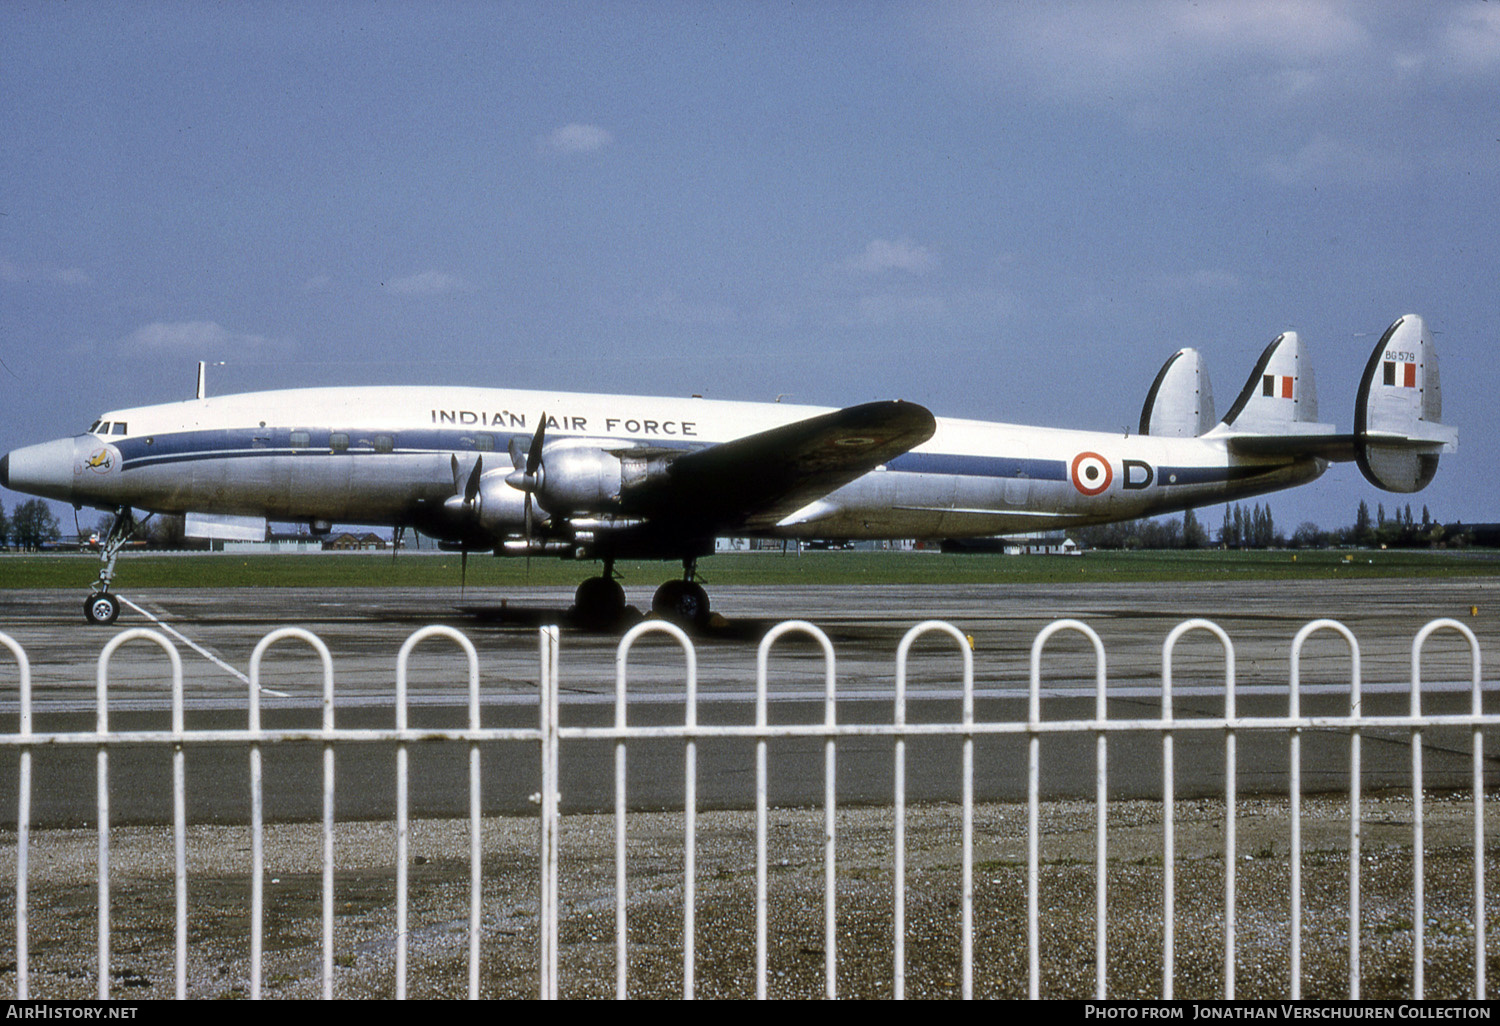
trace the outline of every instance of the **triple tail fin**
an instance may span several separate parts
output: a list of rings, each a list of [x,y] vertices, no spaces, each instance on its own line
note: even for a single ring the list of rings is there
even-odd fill
[[[1441,424],[1441,393],[1437,355],[1432,335],[1419,315],[1407,315],[1395,321],[1378,342],[1368,361],[1357,394],[1354,429],[1357,462],[1367,481],[1393,492],[1416,492],[1427,486],[1437,472],[1440,453],[1457,451],[1458,429]]]
[[[1196,349],[1184,348],[1172,355],[1162,367],[1154,381],[1144,403],[1139,424],[1139,434],[1157,437],[1196,437],[1207,433],[1215,423],[1214,400],[1207,372]]]
[[[1303,346],[1293,331],[1281,335],[1266,349],[1240,396],[1212,435],[1224,438],[1232,451],[1245,455],[1356,461],[1367,480],[1384,490],[1405,493],[1422,490],[1436,474],[1440,453],[1457,451],[1458,430],[1442,424],[1437,354],[1430,334],[1420,316],[1408,315],[1398,319],[1384,334],[1369,357],[1357,394],[1353,434],[1337,433],[1331,425],[1317,423],[1316,388]]]
[[[1318,408],[1315,376],[1306,348],[1296,332],[1288,331],[1280,335],[1267,346],[1239,395],[1224,417],[1222,425],[1231,432],[1301,436],[1331,433],[1334,429],[1332,425],[1318,423]]]

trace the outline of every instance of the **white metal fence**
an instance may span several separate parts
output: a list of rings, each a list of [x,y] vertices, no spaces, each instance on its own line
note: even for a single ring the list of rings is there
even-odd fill
[[[1314,729],[1348,733],[1348,995],[1361,996],[1361,734],[1372,729],[1409,731],[1413,861],[1411,997],[1425,997],[1423,731],[1455,727],[1471,731],[1473,779],[1472,987],[1464,996],[1487,997],[1483,732],[1500,718],[1483,710],[1479,643],[1467,626],[1452,619],[1433,620],[1412,639],[1409,714],[1371,717],[1362,712],[1360,646],[1350,629],[1331,619],[1310,622],[1291,640],[1289,706],[1285,716],[1245,717],[1236,712],[1235,656],[1232,639],[1210,620],[1191,619],[1176,626],[1162,644],[1161,715],[1138,720],[1108,717],[1105,644],[1087,624],[1059,619],[1037,634],[1031,649],[1028,715],[1024,721],[976,721],[973,652],[963,633],[949,623],[930,621],[911,627],[896,652],[893,718],[887,723],[852,724],[838,720],[836,655],[827,634],[808,622],[787,621],[769,631],[758,647],[754,725],[709,725],[698,722],[697,653],[691,638],[670,623],[648,620],[631,629],[617,645],[614,722],[607,726],[562,726],[559,721],[560,631],[548,626],[539,631],[539,725],[534,728],[482,727],[479,656],[462,632],[435,625],[412,633],[397,655],[395,727],[387,730],[336,726],[334,658],[319,637],[295,627],[274,631],[259,641],[250,660],[248,730],[186,730],[182,664],[172,641],[154,630],[126,629],[106,644],[98,660],[96,730],[47,734],[33,730],[31,673],[27,653],[13,638],[0,633],[19,670],[19,730],[0,739],[19,754],[15,892],[16,998],[31,998],[28,895],[33,753],[44,747],[91,747],[97,750],[97,994],[110,997],[111,936],[109,754],[117,746],[154,746],[172,751],[176,995],[188,996],[185,747],[236,744],[249,749],[253,849],[249,938],[250,996],[261,997],[265,907],[263,746],[291,742],[314,742],[322,748],[322,994],[335,996],[334,786],[337,749],[353,743],[381,742],[397,746],[395,994],[406,995],[410,745],[437,742],[467,746],[469,837],[468,993],[481,996],[481,745],[497,742],[534,742],[541,752],[538,981],[542,998],[559,996],[560,859],[559,752],[569,742],[593,740],[613,743],[616,994],[628,996],[627,748],[630,741],[664,738],[682,743],[684,789],[682,994],[694,996],[697,961],[697,745],[708,738],[740,738],[755,744],[755,987],[758,998],[768,993],[768,740],[809,738],[823,743],[824,990],[838,997],[839,933],[836,766],[839,742],[864,736],[890,739],[894,757],[892,989],[898,999],[906,990],[906,745],[912,738],[945,737],[961,739],[961,989],[966,998],[974,991],[974,743],[1000,734],[1025,737],[1028,749],[1026,887],[1028,992],[1040,997],[1039,823],[1042,739],[1059,733],[1093,736],[1095,747],[1094,997],[1108,996],[1108,745],[1113,734],[1132,733],[1158,736],[1162,760],[1162,997],[1172,997],[1177,936],[1174,738],[1187,731],[1221,735],[1224,755],[1223,997],[1236,996],[1237,910],[1237,739],[1248,732],[1272,732],[1289,738],[1290,862],[1290,997],[1300,997],[1302,982],[1301,735]],[[170,659],[172,724],[167,731],[112,731],[109,722],[109,665],[117,649],[134,641],[156,644]],[[412,728],[408,722],[407,663],[413,649],[431,638],[456,644],[467,662],[468,725],[457,729]],[[267,650],[286,641],[311,647],[323,667],[322,723],[314,729],[270,729],[261,725],[261,664]],[[682,647],[686,716],[681,724],[647,727],[626,722],[631,646],[648,633],[664,633]],[[778,640],[801,634],[821,647],[824,659],[824,714],[821,723],[771,725],[768,721],[768,667]],[[907,657],[914,642],[929,632],[951,640],[962,675],[962,715],[956,723],[907,721]],[[1061,632],[1081,633],[1095,653],[1095,711],[1090,719],[1060,720],[1041,717],[1042,665],[1049,641]],[[1222,717],[1176,718],[1173,712],[1173,656],[1178,640],[1192,631],[1216,637],[1224,652]],[[1422,713],[1422,657],[1429,638],[1438,631],[1455,632],[1471,649],[1470,711],[1455,716]],[[1347,642],[1350,668],[1347,714],[1314,717],[1301,713],[1301,655],[1305,641],[1323,631]]]

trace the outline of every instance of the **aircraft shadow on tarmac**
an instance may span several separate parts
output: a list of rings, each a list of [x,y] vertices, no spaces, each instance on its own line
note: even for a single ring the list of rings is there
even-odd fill
[[[593,635],[622,635],[640,622],[658,617],[642,613],[635,605],[629,605],[614,623],[602,626],[589,623],[578,616],[575,607],[537,606],[518,604],[503,600],[499,605],[458,605],[455,610],[476,624],[488,627],[534,629],[542,626],[555,625]],[[688,625],[682,628],[694,639],[757,642],[780,620],[764,618],[737,618],[730,620],[714,614],[705,626]]]

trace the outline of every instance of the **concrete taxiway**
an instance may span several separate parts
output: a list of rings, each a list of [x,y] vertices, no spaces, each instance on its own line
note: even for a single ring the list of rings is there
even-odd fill
[[[727,621],[697,638],[700,721],[751,723],[757,642],[774,622],[799,617],[820,625],[836,645],[839,722],[891,722],[897,644],[913,623],[941,618],[973,638],[979,721],[1024,720],[1032,638],[1056,617],[1078,617],[1104,639],[1112,719],[1160,717],[1162,640],[1192,615],[1214,620],[1233,637],[1241,714],[1285,713],[1290,640],[1309,619],[1336,617],[1359,639],[1365,712],[1408,710],[1413,634],[1434,617],[1455,617],[1477,633],[1485,668],[1495,665],[1500,580],[1002,587],[715,588],[712,597]],[[163,629],[183,655],[188,727],[243,725],[251,650],[269,630],[292,625],[317,632],[334,654],[339,725],[393,724],[396,652],[413,631],[436,621],[462,629],[480,653],[484,725],[536,723],[537,624],[565,620],[571,592],[258,590],[125,592],[133,604],[113,630],[85,627],[75,592],[0,592],[0,629],[24,644],[33,664],[37,731],[94,729],[96,659],[107,639],[128,626]],[[85,999],[95,993],[94,747],[60,746],[34,752],[37,823],[80,826],[31,834],[31,994]],[[248,991],[250,852],[245,748],[229,745],[188,749],[189,996],[244,996]],[[338,751],[336,996],[385,997],[394,993],[394,763],[388,745],[351,745]],[[167,997],[172,991],[173,887],[169,863],[168,755],[110,749],[115,997]],[[697,866],[697,995],[742,997],[754,992],[753,816],[753,746],[746,742],[700,743]],[[883,997],[893,993],[892,739],[847,737],[839,742],[837,981],[842,997]],[[1160,736],[1111,734],[1108,878],[1109,996],[1148,997],[1161,994],[1163,851]],[[536,744],[485,745],[481,994],[532,997],[538,988]],[[1287,731],[1239,734],[1237,995],[1272,999],[1289,993]],[[772,742],[770,995],[813,998],[824,990],[822,743]],[[1093,811],[1093,794],[1093,737],[1043,738],[1041,990],[1046,997],[1092,993]],[[958,742],[909,741],[906,895],[907,995],[958,994]],[[1362,994],[1387,999],[1410,995],[1413,805],[1408,788],[1411,731],[1402,728],[1364,732]],[[1014,997],[1026,994],[1024,741],[1011,737],[977,741],[975,996]],[[587,810],[609,808],[612,758],[607,743],[572,742],[563,751],[562,919],[560,969],[564,997],[613,994],[614,821]],[[1177,996],[1214,997],[1223,993],[1223,738],[1182,729],[1176,741]],[[1428,996],[1470,996],[1473,935],[1469,733],[1424,732]],[[1303,808],[1303,996],[1346,996],[1349,805],[1346,732],[1307,731],[1303,742]],[[641,811],[628,818],[630,994],[669,998],[683,993],[684,827],[680,813]],[[466,981],[467,825],[462,818],[419,818],[411,833],[410,993],[423,997],[461,996]],[[320,988],[318,827],[290,821],[267,830],[266,994],[314,997]],[[563,629],[563,723],[604,723],[612,714],[618,634]],[[109,667],[110,725],[154,729],[167,721],[166,659],[153,645],[124,646]],[[411,660],[412,724],[457,724],[465,717],[464,664],[451,644],[430,641]],[[671,641],[652,640],[630,655],[630,721],[682,722],[682,654]],[[318,722],[322,674],[305,645],[286,643],[264,665],[266,724]],[[786,640],[770,662],[770,719],[781,722],[821,719],[822,654],[809,643]],[[1223,713],[1225,657],[1216,640],[1197,632],[1181,643],[1174,673],[1173,713],[1184,720]],[[1093,715],[1094,651],[1066,633],[1049,643],[1043,674],[1043,718]],[[933,637],[916,648],[908,677],[911,722],[956,716],[959,658],[951,640]],[[285,744],[265,753],[270,818],[297,821],[317,817],[317,749]],[[466,799],[459,745],[414,745],[412,802],[417,817],[458,816]],[[631,804],[640,811],[681,806],[683,744],[630,744]],[[1343,639],[1320,632],[1303,654],[1304,711],[1347,712],[1351,661]],[[1424,711],[1468,709],[1469,651],[1453,634],[1432,641],[1423,662]],[[0,755],[0,820],[15,822],[16,759]],[[0,653],[0,718],[15,729],[15,670]],[[1500,887],[1489,865],[1488,922],[1496,922]],[[14,874],[14,844],[0,844],[0,879]],[[1492,928],[1487,970],[1493,991],[1500,955]],[[1500,835],[1499,802],[1488,802],[1487,837]],[[14,987],[15,962],[0,966],[0,990]],[[1484,708],[1494,713],[1500,689],[1487,679]],[[9,890],[0,891],[0,918],[9,921]]]
[[[978,721],[1024,721],[1032,639],[1058,617],[1077,618],[1098,632],[1104,644],[1111,719],[1161,717],[1162,643],[1174,625],[1193,616],[1212,620],[1234,640],[1237,707],[1242,716],[1286,715],[1291,639],[1308,621],[1328,616],[1350,627],[1360,644],[1363,711],[1394,716],[1409,710],[1412,636],[1433,618],[1455,618],[1477,633],[1484,666],[1495,667],[1500,580],[1460,580],[996,587],[724,587],[712,593],[723,620],[696,637],[700,723],[752,723],[757,642],[776,622],[804,618],[826,632],[835,646],[839,722],[890,723],[898,644],[911,625],[930,619],[949,621],[973,641]],[[266,589],[126,591],[126,612],[113,629],[83,625],[78,594],[56,591],[0,592],[0,628],[25,646],[32,663],[36,731],[93,730],[98,651],[117,630],[138,625],[163,631],[183,655],[188,728],[227,729],[245,724],[251,652],[264,635],[282,626],[304,627],[321,637],[333,654],[339,726],[393,725],[396,653],[413,631],[433,622],[463,630],[478,649],[485,726],[535,725],[539,624],[568,622],[570,589],[538,588],[503,591]],[[565,629],[561,646],[562,720],[567,725],[606,725],[612,718],[619,633]],[[166,659],[156,647],[139,642],[118,650],[109,667],[108,710],[115,729],[161,729],[170,706]],[[291,640],[271,649],[261,669],[267,726],[315,726],[320,714],[322,671],[308,646]],[[434,638],[415,650],[410,665],[411,725],[454,728],[464,724],[466,666],[454,645]],[[628,660],[631,723],[682,723],[685,657],[675,642],[659,636],[640,642]],[[245,750],[216,746],[193,748],[189,768],[189,814],[200,821],[233,822],[248,816]],[[768,681],[772,723],[822,720],[823,654],[808,641],[788,637],[773,650]],[[1044,719],[1092,717],[1096,656],[1083,636],[1064,632],[1048,643],[1041,667]],[[954,720],[959,714],[961,660],[953,640],[934,635],[915,646],[907,673],[910,721]],[[1173,715],[1180,719],[1223,716],[1225,667],[1221,645],[1204,631],[1180,641],[1174,661]],[[39,754],[34,812],[39,824],[77,824],[93,815],[92,796],[69,783],[92,773],[93,749],[73,747]],[[394,796],[392,748],[366,744],[340,753],[339,815],[357,819],[390,815]],[[1310,638],[1301,662],[1304,713],[1348,714],[1351,670],[1349,646],[1330,630]],[[120,749],[113,770],[120,822],[161,822],[167,818],[166,753]],[[706,807],[746,807],[753,799],[751,743],[712,740],[699,745],[699,796]],[[1422,662],[1424,712],[1463,712],[1469,708],[1470,652],[1458,634],[1444,631],[1429,643]],[[890,738],[856,738],[839,742],[840,799],[859,804],[891,801],[894,773]],[[462,747],[431,745],[415,749],[414,810],[420,815],[459,815],[465,808]],[[271,815],[295,819],[317,816],[317,748],[288,744],[267,759]],[[496,745],[485,751],[485,808],[491,813],[527,812],[539,781],[534,747]],[[671,808],[682,802],[682,743],[631,744],[631,803],[641,809]],[[580,741],[564,749],[564,803],[571,812],[612,806],[611,745]],[[1156,734],[1111,734],[1111,794],[1147,798],[1161,793],[1160,740]],[[790,806],[821,800],[822,742],[809,740],[773,746],[773,801]],[[1043,747],[1043,793],[1057,799],[1093,794],[1092,736],[1049,737]],[[978,742],[977,796],[983,801],[1025,798],[1025,737],[1013,735]],[[951,800],[958,794],[958,742],[950,737],[910,743],[908,793],[913,800]],[[1284,730],[1242,732],[1238,787],[1253,794],[1285,791],[1288,734]],[[1176,788],[1182,796],[1223,793],[1222,739],[1188,729],[1176,738]],[[1303,787],[1311,792],[1347,789],[1347,736],[1316,731],[1304,740]],[[1435,787],[1465,787],[1470,769],[1468,732],[1431,730],[1423,736],[1427,780]],[[1408,729],[1366,732],[1366,788],[1403,786],[1410,763]],[[14,723],[16,692],[9,686],[0,697],[0,715]],[[14,793],[14,763],[0,765],[0,794]],[[644,607],[650,591],[627,589],[628,600]],[[0,822],[14,820],[14,802],[4,802]],[[1491,687],[1486,712],[1500,705]]]

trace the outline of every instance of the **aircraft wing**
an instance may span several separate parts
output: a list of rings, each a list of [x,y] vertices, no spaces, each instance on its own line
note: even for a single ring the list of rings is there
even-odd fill
[[[682,455],[672,462],[668,473],[639,498],[652,517],[685,522],[700,530],[768,528],[792,513],[931,438],[937,427],[932,413],[921,405],[899,401],[883,401],[855,406],[789,424]]]

